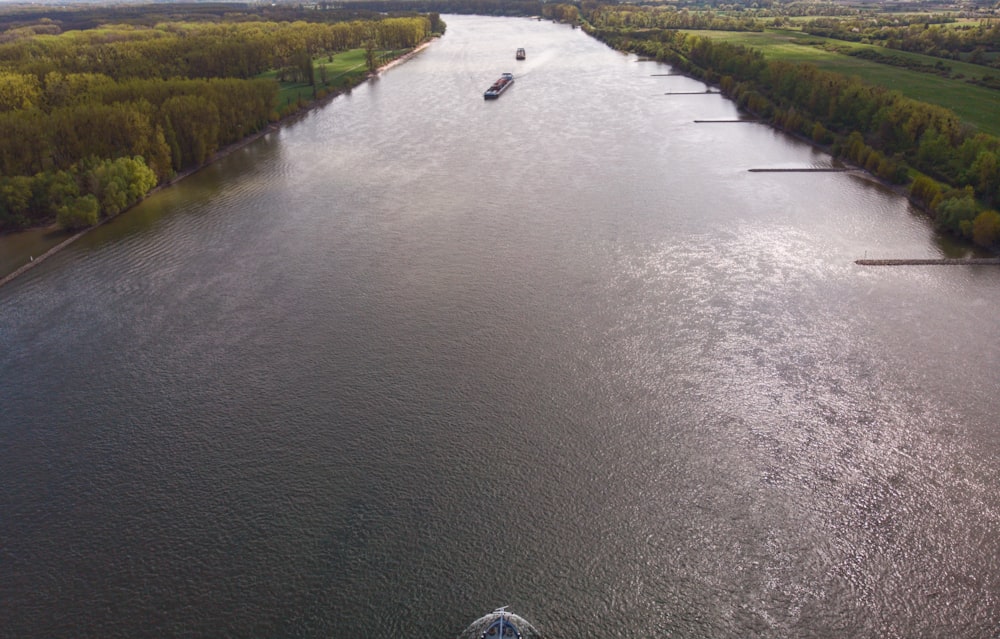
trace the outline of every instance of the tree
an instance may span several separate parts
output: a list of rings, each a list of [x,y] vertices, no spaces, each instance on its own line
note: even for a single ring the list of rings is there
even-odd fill
[[[32,179],[25,176],[15,176],[11,177],[0,178],[0,227],[15,228],[26,228],[30,223],[29,211],[32,192]]]
[[[949,161],[952,153],[945,137],[933,127],[925,131],[920,141],[917,157],[917,165],[920,169],[946,178],[950,176]]]
[[[148,168],[141,157],[123,157],[112,160],[96,161],[85,176],[90,192],[97,197],[102,214],[109,217],[117,215],[146,195],[156,183],[155,173]]]
[[[369,71],[373,73],[377,70],[377,63],[375,55],[375,43],[373,38],[366,40],[364,45],[365,51],[366,66]]]
[[[174,169],[180,170],[186,167],[200,165],[218,148],[219,128],[219,115],[217,107],[210,101],[200,96],[188,95],[180,95],[168,99],[160,108],[165,138],[169,144],[175,144],[180,155],[179,160],[175,157]]]
[[[972,227],[972,238],[975,243],[985,247],[992,247],[1000,242],[1000,213],[994,210],[989,210],[981,212],[974,220]]]
[[[315,85],[315,72],[311,56],[307,50],[303,49],[296,53],[295,58],[294,65],[303,82],[313,86]]]
[[[73,174],[68,171],[50,171],[37,174],[33,179],[31,208],[34,217],[41,219],[50,219],[57,214],[62,206],[79,196],[79,187]]]
[[[937,182],[927,176],[919,175],[914,180],[910,187],[910,195],[929,208],[936,200],[941,197],[941,189]]]
[[[33,76],[19,73],[0,72],[0,112],[24,109],[29,109],[37,105],[40,101],[41,91],[37,78]]]
[[[439,13],[433,12],[428,14],[430,32],[435,33],[444,33],[444,23],[441,19]]]
[[[997,201],[1000,190],[1000,162],[998,162],[997,154],[989,151],[981,151],[970,168],[971,176],[975,184],[976,193],[990,204]]]
[[[937,206],[938,223],[945,229],[968,238],[972,237],[972,223],[979,213],[979,208],[975,200],[971,186],[961,190],[956,190],[946,195]]]
[[[64,229],[71,230],[95,226],[99,220],[99,210],[100,206],[96,197],[92,194],[88,194],[60,207],[57,214],[57,223]]]

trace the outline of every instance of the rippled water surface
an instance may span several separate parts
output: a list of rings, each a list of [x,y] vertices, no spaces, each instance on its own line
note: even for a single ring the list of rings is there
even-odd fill
[[[1000,272],[982,267],[861,268],[857,257],[938,257],[942,243],[904,200],[853,174],[749,173],[748,168],[829,166],[830,158],[758,124],[694,124],[739,116],[719,95],[665,96],[666,91],[703,91],[704,85],[610,50],[570,27],[528,20],[448,16],[449,33],[411,61],[162,193],[0,290],[0,636],[456,637],[472,620],[505,603],[548,637],[991,637],[1000,629],[1000,341],[996,340]],[[503,70],[515,72],[516,84],[494,103],[480,94]]]

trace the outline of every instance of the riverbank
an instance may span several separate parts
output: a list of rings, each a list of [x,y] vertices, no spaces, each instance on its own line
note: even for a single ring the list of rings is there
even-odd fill
[[[648,30],[641,39],[617,28],[597,29],[587,25],[587,32],[612,48],[662,62],[712,88],[717,87],[741,109],[782,132],[820,148],[842,162],[845,156],[866,167],[868,179],[903,195],[932,221],[938,232],[971,251],[985,250],[995,254],[999,249],[993,216],[988,206],[994,185],[985,174],[972,169],[972,158],[993,144],[989,135],[962,129],[955,113],[893,92],[890,80],[865,85],[860,79],[833,70],[823,71],[813,69],[802,60],[789,61],[777,54],[771,59],[757,47],[711,40],[683,30]],[[903,123],[920,121],[931,130],[963,130],[962,134],[947,138],[939,156],[932,160],[917,153],[919,144],[907,134]],[[882,125],[886,129],[873,138],[869,113],[883,112]],[[828,94],[840,101],[836,114],[815,106],[825,104]],[[921,191],[933,191],[930,196],[914,197],[909,188],[914,182]],[[970,204],[963,190],[972,188],[981,196]],[[923,176],[949,179],[923,185]],[[983,220],[982,232],[975,236],[971,230]],[[929,207],[924,200],[939,200],[941,206]],[[945,210],[962,212],[946,215],[938,213]],[[825,143],[833,142],[834,154]],[[934,198],[939,189],[942,198]]]
[[[738,105],[739,111],[753,117],[755,122],[764,124],[781,133],[787,135],[828,155],[833,161],[833,166],[825,168],[785,169],[750,168],[749,172],[839,172],[846,173],[877,185],[907,200],[912,207],[928,218],[935,226],[936,232],[949,240],[955,248],[959,248],[966,254],[966,258],[942,258],[949,263],[957,263],[950,260],[962,259],[981,260],[990,260],[997,255],[997,251],[975,244],[967,239],[939,227],[934,221],[936,217],[935,212],[924,202],[911,193],[910,184],[902,184],[888,180],[834,152],[835,146],[831,144],[824,144],[807,135],[780,125],[764,114]],[[722,90],[721,84],[712,82],[696,73],[684,72],[681,75],[703,82],[710,87],[718,88],[720,93],[735,104],[736,100]]]
[[[267,135],[278,131],[282,126],[295,122],[311,111],[325,106],[335,98],[355,87],[333,91],[320,98],[313,99],[295,111],[286,115],[279,120],[244,138],[217,151],[199,166],[188,169],[177,174],[169,180],[151,190],[140,202],[154,194],[177,183]],[[64,249],[92,230],[126,214],[132,207],[117,215],[101,221],[98,225],[72,233],[66,232],[65,237],[39,255],[34,255],[33,247],[25,249],[13,269],[6,272],[0,272],[0,288]],[[367,75],[365,81],[373,79],[386,71],[407,61],[429,46],[436,38],[431,38],[405,54],[393,59]],[[28,233],[57,235],[61,232],[55,224],[10,234],[0,239],[9,241]],[[11,267],[0,265],[5,270]],[[4,247],[9,251],[12,247]]]

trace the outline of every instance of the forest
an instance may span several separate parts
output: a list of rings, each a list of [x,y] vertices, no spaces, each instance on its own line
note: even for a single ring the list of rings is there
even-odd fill
[[[199,167],[219,149],[256,133],[278,118],[278,82],[266,73],[288,68],[315,84],[314,58],[354,49],[406,51],[444,27],[437,15],[405,14],[358,18],[358,11],[296,12],[309,20],[272,21],[244,12],[213,12],[197,5],[180,19],[158,21],[165,9],[155,4],[146,14],[134,7],[99,10],[126,21],[65,30],[62,23],[78,26],[88,20],[70,13],[67,20],[19,15],[6,17],[7,30],[0,34],[0,195],[0,232],[57,222],[68,229],[90,226],[117,214],[181,172]]]
[[[843,74],[820,70],[813,65],[767,58],[758,48],[724,42],[673,27],[647,26],[659,23],[674,24],[675,18],[661,19],[658,13],[675,13],[618,5],[601,5],[579,15],[585,29],[612,47],[671,64],[682,71],[720,87],[723,93],[735,100],[740,107],[779,128],[828,148],[834,155],[863,168],[887,182],[904,186],[913,200],[929,212],[941,229],[986,247],[997,247],[1000,239],[1000,139],[969,126],[948,109],[907,98],[899,92]],[[997,24],[984,21],[981,25],[959,31],[949,55],[973,54],[984,33],[994,33]],[[635,17],[650,12],[652,19]]]

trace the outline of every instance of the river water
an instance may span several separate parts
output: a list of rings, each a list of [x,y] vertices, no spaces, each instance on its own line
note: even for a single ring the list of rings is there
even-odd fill
[[[505,603],[549,637],[988,637],[1000,629],[1000,341],[996,340],[1000,276],[994,267],[858,267],[860,257],[935,257],[950,251],[906,201],[858,176],[842,173],[750,173],[749,168],[829,167],[831,158],[757,123],[695,124],[694,119],[737,119],[737,109],[719,95],[664,95],[705,86],[607,47],[566,26],[523,19],[447,16],[448,33],[412,60],[152,198],[0,290],[0,637],[456,637],[471,620]],[[480,94],[502,71],[514,71],[517,83],[496,102]]]

